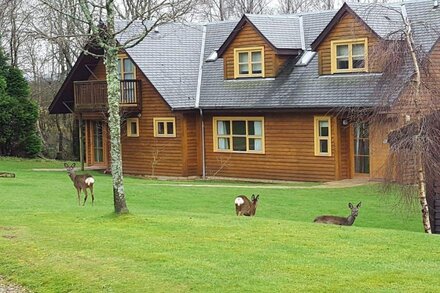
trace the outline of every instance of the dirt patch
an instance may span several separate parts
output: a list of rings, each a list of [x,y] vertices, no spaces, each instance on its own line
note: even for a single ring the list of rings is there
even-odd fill
[[[8,239],[13,239],[18,237],[15,235],[2,235],[2,237]]]
[[[19,285],[8,282],[1,276],[0,277],[0,293],[27,293],[32,292]]]

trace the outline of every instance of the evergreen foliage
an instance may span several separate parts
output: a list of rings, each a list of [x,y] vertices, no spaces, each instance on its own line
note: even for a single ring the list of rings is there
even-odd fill
[[[17,68],[9,68],[9,69],[6,76],[7,82],[7,92],[11,97],[22,98],[28,98],[30,93],[28,82],[25,79],[22,72]]]
[[[0,155],[12,156],[35,157],[42,149],[41,141],[36,132],[36,124],[38,117],[38,105],[29,99],[29,87],[21,71],[8,65],[6,56],[0,47]]]

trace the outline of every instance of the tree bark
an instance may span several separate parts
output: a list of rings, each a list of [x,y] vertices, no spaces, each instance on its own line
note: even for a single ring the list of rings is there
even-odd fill
[[[112,173],[114,204],[115,212],[119,214],[128,213],[128,209],[126,203],[124,188],[122,167],[121,146],[120,116],[119,111],[120,85],[118,69],[118,47],[114,37],[109,37],[104,48],[104,60],[106,72],[108,103],[110,142],[111,168]],[[107,24],[106,29],[109,36],[113,35],[115,26],[114,19],[115,17],[114,4],[112,0],[106,1],[107,17]]]
[[[425,232],[426,233],[431,234],[431,228],[429,216],[429,209],[427,200],[426,195],[426,190],[425,171],[423,165],[423,157],[421,152],[419,149],[418,158],[418,167],[418,181],[419,201],[422,208],[422,219]]]
[[[419,61],[415,46],[411,24],[407,16],[404,16],[405,30],[405,37],[410,53],[414,67],[415,72],[413,77],[414,99],[414,106],[416,123],[418,132],[415,138],[415,150],[414,148],[416,162],[418,190],[419,201],[422,208],[422,220],[425,232],[431,235],[431,231],[429,215],[429,209],[426,194],[426,182],[425,180],[426,176],[423,157],[423,144],[420,137],[422,126],[421,79],[421,73]]]

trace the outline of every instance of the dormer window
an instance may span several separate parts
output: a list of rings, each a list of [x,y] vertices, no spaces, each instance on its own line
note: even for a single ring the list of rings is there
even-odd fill
[[[331,42],[331,54],[332,58],[331,63],[331,73],[367,72],[368,70],[368,64],[367,60],[368,54],[368,43],[366,37],[361,39],[334,41]]]
[[[264,77],[264,47],[253,47],[251,48],[238,48],[234,49],[234,78],[262,77]]]

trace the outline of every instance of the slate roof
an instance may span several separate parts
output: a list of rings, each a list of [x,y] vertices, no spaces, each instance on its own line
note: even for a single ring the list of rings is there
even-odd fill
[[[382,38],[387,39],[393,39],[400,35],[400,33],[404,27],[401,11],[401,3],[392,3],[384,5],[380,4],[370,4],[352,3],[348,3],[349,7],[358,15],[362,18],[367,25],[378,35]]]
[[[310,45],[318,36],[335,15],[338,10],[328,10],[328,11],[305,13],[301,14],[303,18],[303,22],[305,38],[306,48],[310,50]]]
[[[255,26],[276,48],[281,49],[301,49],[302,47],[300,34],[298,33],[300,28],[299,25],[299,17],[294,15],[279,16],[267,15],[258,15],[246,14],[246,16]]]
[[[175,23],[162,25],[158,28],[158,32],[153,31],[139,44],[132,48],[126,50],[129,55],[172,108],[193,108],[195,103],[202,39],[202,25],[195,25],[177,24]],[[120,35],[118,38],[122,43],[143,29],[139,26],[131,29],[130,34]]]
[[[376,105],[384,98],[383,90],[390,91],[389,97],[394,96],[397,89],[384,89],[381,85],[382,75],[375,73],[360,73],[337,75],[318,75],[318,59],[317,54],[307,66],[298,67],[294,66],[296,60],[292,60],[276,78],[236,80],[223,80],[223,59],[204,64],[199,107],[206,109],[257,109],[290,108],[324,108],[347,107],[366,107]],[[402,29],[403,24],[400,12],[401,3],[381,5],[349,3],[349,7],[364,20],[367,25],[379,36],[386,39],[395,38]],[[431,28],[432,34],[425,34],[426,28],[422,28],[419,23],[432,22],[435,27],[440,24],[440,8],[432,9],[432,1],[406,2],[408,15],[419,35],[417,39],[427,52],[433,46],[440,30],[434,35],[435,30]],[[301,15],[303,19],[306,48],[310,48],[310,44],[315,40],[335,15],[337,11],[328,11],[324,12],[299,14],[289,17],[293,20]],[[222,40],[226,39],[229,33],[221,24],[208,25],[207,31],[205,55],[221,45]],[[402,79],[408,72],[407,68],[399,75]],[[263,34],[270,34],[260,29]]]
[[[293,58],[281,73],[276,78],[235,80],[224,80],[223,69],[223,59],[219,59],[215,62],[206,62],[203,67],[203,71],[200,102],[200,107],[207,109],[240,109],[247,108],[251,109],[286,108],[325,108],[357,106],[371,106],[377,102],[374,98],[375,85],[380,80],[381,74],[355,74],[345,75],[319,76],[316,56],[307,66],[294,67],[296,60]],[[214,24],[207,27],[205,58],[225,40],[229,33],[230,24]],[[360,84],[365,85],[359,88]]]
[[[433,1],[422,1],[418,2],[414,1],[415,2],[408,2],[406,5],[406,9],[408,16],[412,23],[412,26],[416,43],[420,45],[425,52],[429,51],[439,37],[440,33],[440,6],[433,10]]]
[[[230,80],[224,80],[223,69],[223,59],[220,58],[213,62],[203,62],[201,84],[198,84],[201,51],[203,43],[203,25],[187,25],[174,23],[160,26],[159,33],[151,32],[147,38],[136,46],[127,50],[127,52],[173,110],[196,108],[197,89],[200,88],[199,106],[206,109],[309,108],[357,107],[371,106],[377,102],[379,82],[382,78],[380,74],[351,74],[318,76],[318,57],[314,57],[307,66],[295,66],[296,60],[292,57],[277,78]],[[338,10],[275,16],[245,15],[253,24],[275,47],[284,49],[301,48],[300,17],[303,21],[305,45],[307,50],[336,15]],[[349,3],[348,6],[378,35],[384,38],[393,38],[403,26],[400,14],[401,3],[387,4],[367,4]],[[417,44],[426,52],[430,50],[440,34],[440,8],[433,9],[433,0],[405,2],[405,7],[412,24]],[[215,50],[219,49],[234,29],[239,21],[225,21],[205,25],[206,31],[203,56],[204,61]],[[134,27],[128,34],[119,36],[121,42],[142,29]]]

